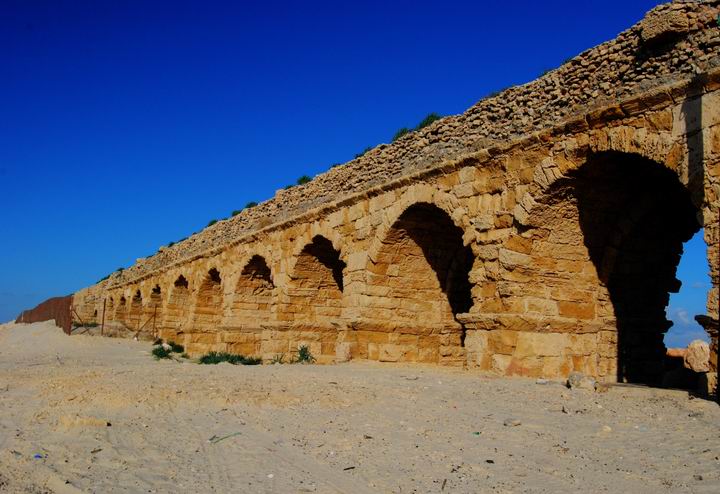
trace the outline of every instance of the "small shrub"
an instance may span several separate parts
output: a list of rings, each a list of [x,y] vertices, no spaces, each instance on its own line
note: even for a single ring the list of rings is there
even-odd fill
[[[341,166],[342,166],[343,163],[335,163],[331,165],[331,168],[335,168]]]
[[[293,184],[291,184],[286,186],[285,185],[284,190],[288,190],[296,186]]]
[[[298,355],[296,359],[296,363],[315,363],[315,358],[311,353],[309,347],[306,345],[301,345],[298,349]]]
[[[218,221],[219,220],[213,219],[209,221],[206,227],[206,228],[211,226],[217,223]]]
[[[199,362],[200,364],[213,365],[225,362],[235,365],[256,365],[262,362],[261,358],[247,357],[241,355],[224,352],[210,352],[200,357]]]
[[[249,201],[245,206],[245,208],[252,208],[257,206],[258,204],[258,203],[254,201]]]
[[[442,118],[439,114],[435,113],[430,113],[418,124],[415,130],[417,130],[421,129],[430,125],[434,122]]]
[[[312,179],[308,175],[304,175],[297,179],[297,185],[302,185],[307,183],[311,181]]]
[[[167,246],[168,247],[172,247],[174,245],[176,245],[174,244],[176,243],[171,241]]]
[[[411,133],[411,129],[409,129],[405,127],[404,127],[400,129],[393,135],[392,142],[394,142],[400,138],[410,133]]]
[[[285,357],[284,353],[280,353],[282,354],[277,354],[272,358],[271,363],[272,364],[283,364],[284,362],[284,357]]]
[[[363,156],[365,154],[373,149],[373,148],[369,146],[370,147],[365,148],[361,153],[355,155],[355,157],[356,159]]]
[[[81,327],[90,328],[98,327],[100,323],[94,322],[90,322],[83,324],[77,321],[73,321],[72,323],[72,327],[75,328]]]
[[[171,351],[166,349],[161,345],[153,348],[152,353],[152,354],[156,360],[164,359],[168,359],[172,357],[170,357]]]
[[[231,214],[232,217],[234,217],[241,213],[243,211],[241,210],[233,210]]]
[[[183,345],[177,344],[173,341],[169,341],[168,344],[171,348],[171,352],[174,353],[184,353],[185,350]]]

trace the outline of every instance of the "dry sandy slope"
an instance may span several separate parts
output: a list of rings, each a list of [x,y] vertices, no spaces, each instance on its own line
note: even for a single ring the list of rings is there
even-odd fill
[[[189,363],[157,362],[150,357],[148,343],[86,336],[66,336],[49,323],[0,327],[0,492],[340,492],[351,493],[374,492],[720,492],[720,407],[682,392],[636,388],[614,388],[602,394],[568,390],[558,384],[537,385],[533,380],[486,378],[471,372],[427,367],[354,363],[335,366],[202,366]],[[507,418],[519,419],[521,426],[504,426]],[[214,444],[207,439],[240,433]]]

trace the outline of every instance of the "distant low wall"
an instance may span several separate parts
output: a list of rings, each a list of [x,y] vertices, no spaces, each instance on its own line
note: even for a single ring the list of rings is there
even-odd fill
[[[56,323],[66,334],[70,334],[72,321],[71,311],[73,296],[68,296],[51,298],[43,302],[34,308],[30,310],[23,311],[16,320],[17,323],[30,323],[47,321],[54,319]]]

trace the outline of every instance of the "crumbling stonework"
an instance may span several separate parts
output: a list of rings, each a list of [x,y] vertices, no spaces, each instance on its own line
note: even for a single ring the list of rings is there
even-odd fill
[[[664,310],[670,293],[680,288],[675,273],[684,242],[704,225],[713,287],[708,295],[708,319],[718,319],[720,168],[720,32],[716,22],[719,0],[700,2],[678,2],[657,7],[642,22],[610,41],[582,54],[540,79],[483,100],[461,115],[446,118],[315,178],[310,184],[278,192],[274,198],[207,229],[75,295],[74,302],[82,314],[95,313],[105,300],[107,322],[140,328],[153,312],[160,336],[183,343],[191,354],[223,350],[272,358],[306,344],[321,362],[367,359],[463,365],[499,374],[554,377],[579,371],[602,380],[657,381],[665,351],[662,339],[669,326]]]

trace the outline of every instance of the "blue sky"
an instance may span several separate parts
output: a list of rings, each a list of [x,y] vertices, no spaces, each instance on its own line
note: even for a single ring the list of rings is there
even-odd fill
[[[592,46],[613,38],[659,2],[642,0],[514,2],[310,2],[116,1],[4,0],[0,5],[0,183],[4,185],[0,200],[0,320],[6,320],[50,296],[71,293],[171,241],[182,238],[251,201],[261,201],[305,173],[312,176],[349,159],[366,147],[389,141],[397,128],[415,125],[426,113],[458,114],[492,91],[528,81]],[[672,305],[690,309],[689,300]]]

